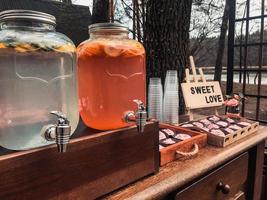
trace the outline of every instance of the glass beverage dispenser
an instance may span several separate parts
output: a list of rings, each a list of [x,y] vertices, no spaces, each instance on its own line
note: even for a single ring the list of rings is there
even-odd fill
[[[47,145],[56,142],[60,145],[61,151],[65,151],[65,146],[78,123],[79,116],[76,83],[76,70],[75,47],[71,40],[64,35],[56,32],[55,29],[56,22],[54,17],[48,14],[44,13],[26,10],[11,10],[0,13],[0,100],[0,145],[6,148],[16,150],[22,150]],[[63,135],[57,137],[56,133],[61,131]],[[50,114],[51,110],[56,117]],[[57,125],[55,125],[58,119]]]
[[[134,124],[125,122],[134,120],[124,119],[126,114],[128,118],[135,117],[139,118],[139,122],[136,121],[138,128],[138,123],[145,124],[146,113],[143,102],[146,102],[146,85],[145,52],[144,48],[139,42],[128,38],[128,29],[120,24],[112,23],[100,23],[89,26],[90,39],[80,44],[77,50],[78,54],[78,71],[79,95],[80,113],[82,118],[86,125],[94,129],[103,130],[115,129],[125,127]],[[130,110],[135,110],[138,106],[137,114],[126,112]]]

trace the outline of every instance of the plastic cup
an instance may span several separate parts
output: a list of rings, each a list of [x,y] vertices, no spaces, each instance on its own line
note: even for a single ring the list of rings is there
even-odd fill
[[[148,92],[148,114],[149,118],[156,119],[160,121],[162,121],[163,113],[163,90],[160,78],[150,78]]]
[[[179,120],[179,114],[178,116],[179,108],[179,102],[178,83],[178,74],[176,70],[169,70],[168,72],[167,70],[166,77],[164,86],[164,90],[163,109],[163,120],[165,123],[174,124],[178,124]]]

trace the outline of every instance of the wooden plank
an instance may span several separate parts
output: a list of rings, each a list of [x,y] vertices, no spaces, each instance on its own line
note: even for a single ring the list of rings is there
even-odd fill
[[[189,83],[190,83],[190,76],[189,69],[187,68],[185,69],[186,77],[186,82]]]
[[[190,56],[189,59],[190,59],[190,63],[193,75],[194,82],[197,83],[198,81],[196,70],[196,69],[194,61],[193,56]]]
[[[18,195],[22,199],[55,199],[74,200],[72,199],[86,200],[93,199],[119,188],[149,174],[155,173],[158,169],[158,123],[150,123],[145,128],[145,132],[141,134],[136,132],[136,128],[128,128],[117,131],[111,131],[99,133],[91,135],[89,129],[85,130],[88,136],[71,140],[66,153],[62,154],[58,153],[55,145],[43,148],[1,156],[0,159],[0,199],[9,200],[18,199]]]
[[[198,68],[199,72],[200,75],[203,82],[206,82],[206,79],[203,72],[202,68]]]

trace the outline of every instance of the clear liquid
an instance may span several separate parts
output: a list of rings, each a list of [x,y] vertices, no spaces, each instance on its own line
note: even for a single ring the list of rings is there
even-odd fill
[[[38,51],[22,53],[17,52],[10,48],[6,49],[0,49],[0,138],[0,146],[10,149],[17,150],[22,150],[47,145],[51,143],[45,140],[41,135],[46,125],[57,123],[57,118],[48,113],[53,110],[60,111],[66,114],[71,124],[73,133],[78,123],[79,117],[78,113],[76,79],[76,70],[72,55],[67,53],[53,52],[38,52]]]

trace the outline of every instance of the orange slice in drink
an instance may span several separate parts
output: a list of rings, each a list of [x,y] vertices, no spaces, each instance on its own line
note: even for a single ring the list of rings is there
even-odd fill
[[[76,49],[74,45],[70,44],[65,44],[67,45],[63,45],[61,46],[56,48],[55,50],[61,52],[66,52],[71,53],[75,52]]]
[[[2,43],[0,43],[0,49],[5,48],[7,47]]]
[[[130,57],[143,55],[145,54],[145,50],[143,46],[139,42],[134,40],[129,40],[131,41],[128,41],[126,46],[125,51],[123,54],[124,57]]]
[[[22,52],[33,51],[37,50],[37,48],[32,46],[29,44],[20,44],[16,46],[15,49],[16,51],[24,53]]]
[[[21,53],[27,52],[29,50],[25,48],[20,46],[16,46],[15,49],[17,51]]]
[[[140,49],[134,48],[130,48],[126,49],[126,50],[123,54],[124,57],[127,57],[140,56],[145,54],[145,52],[144,48]]]
[[[102,47],[100,43],[98,42],[88,42],[90,43],[85,43],[79,46],[78,49],[78,54],[79,58],[86,58],[91,56],[98,55],[98,56],[102,55]]]
[[[84,42],[80,44],[77,48],[77,55],[78,57],[82,57],[83,55],[83,53],[84,49],[83,49],[86,43]]]
[[[120,56],[123,52],[124,51],[123,47],[122,47],[118,45],[108,45],[104,46],[104,51],[107,56],[112,57],[116,57]]]

